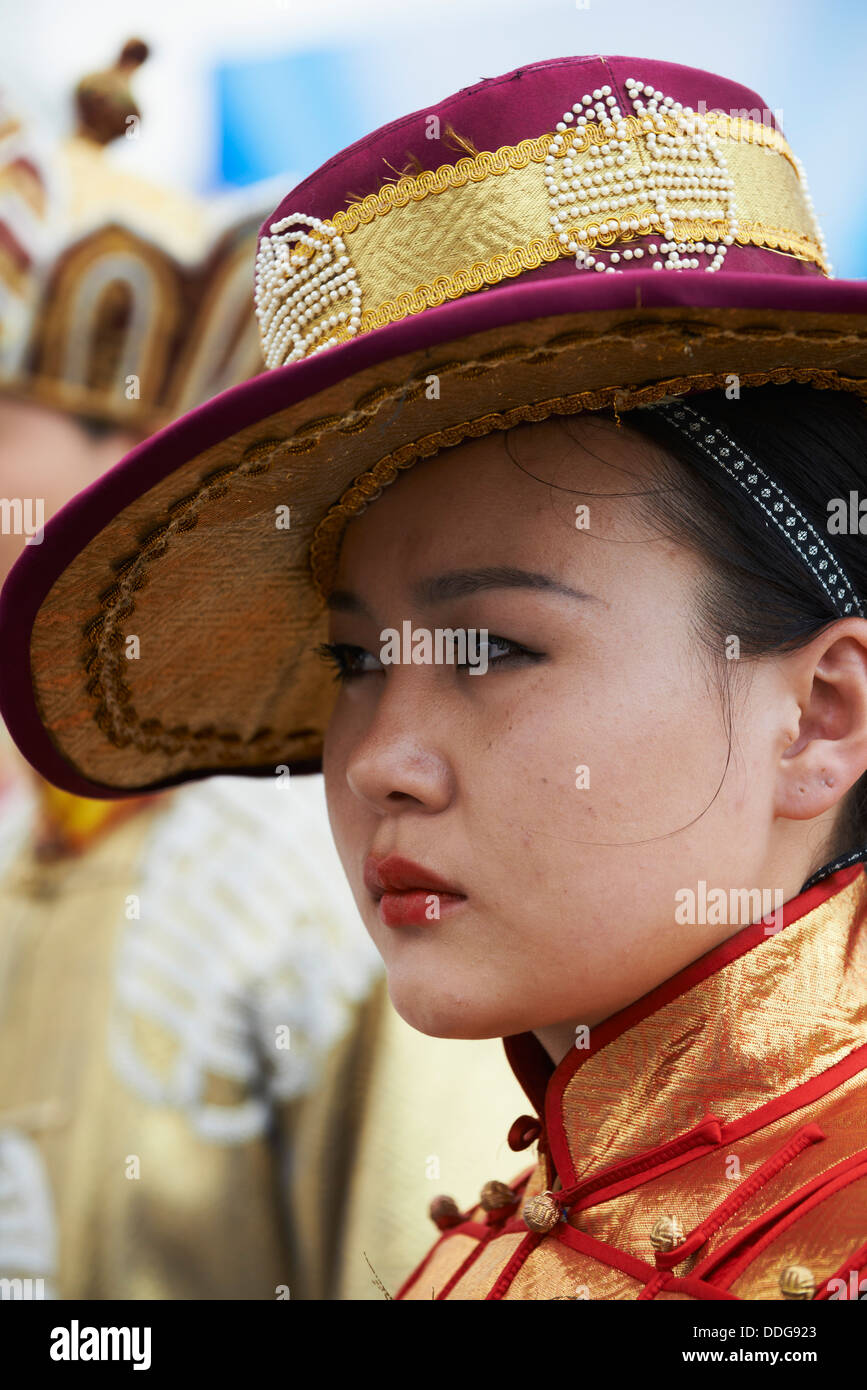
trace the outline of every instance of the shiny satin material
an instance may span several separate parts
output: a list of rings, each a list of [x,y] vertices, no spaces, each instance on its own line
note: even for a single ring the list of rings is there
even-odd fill
[[[727,1120],[738,1118],[829,1068],[867,1040],[867,933],[853,922],[865,877],[860,874],[856,882],[791,926],[764,941],[619,1036],[582,1064],[566,1085],[562,1103],[563,1128],[577,1178],[615,1164],[686,1131],[710,1113]]]
[[[465,1223],[446,1232],[398,1294],[407,1298],[512,1299],[782,1298],[781,1277],[789,1265],[807,1266],[815,1297],[841,1296],[833,1277],[867,1265],[867,930],[861,923],[867,906],[867,877],[859,866],[848,868],[785,905],[782,929],[766,934],[762,923],[744,928],[670,981],[591,1031],[589,1049],[573,1051],[554,1068],[531,1033],[505,1040],[509,1060],[545,1124],[534,1169],[524,1183],[513,1178],[518,1210],[480,1240],[481,1207],[464,1213]],[[520,1216],[528,1196],[562,1186],[576,1194],[564,1203],[567,1216],[545,1237],[532,1236]],[[685,1234],[685,1258],[653,1249],[651,1232],[659,1221],[670,1228],[675,1217]]]

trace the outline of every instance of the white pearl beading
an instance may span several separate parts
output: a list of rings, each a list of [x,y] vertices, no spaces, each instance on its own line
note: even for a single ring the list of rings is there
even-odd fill
[[[827,268],[827,274],[829,278],[833,278],[834,268],[828,257],[828,250],[825,238],[818,221],[813,201],[808,189],[806,173],[803,163],[792,151],[791,156],[796,167],[814,238],[820,249],[821,255]]]
[[[294,212],[269,227],[269,234],[261,239],[256,262],[255,285],[256,312],[266,367],[270,369],[311,355],[358,332],[361,321],[361,292],[343,240],[329,221]],[[299,222],[310,228],[310,232],[297,228]]]
[[[637,117],[642,121],[644,148],[636,153],[627,123],[607,85],[584,95],[560,121],[546,155],[546,180],[552,214],[549,220],[559,240],[574,256],[577,268],[618,274],[618,262],[643,259],[645,252],[641,246],[610,252],[609,263],[580,244],[619,232],[632,236],[653,231],[651,217],[630,215],[628,209],[651,201],[668,240],[648,245],[648,254],[665,253],[666,261],[654,260],[653,270],[699,269],[702,255],[714,257],[704,268],[711,274],[722,266],[728,246],[732,245],[738,230],[733,184],[724,157],[704,118],[660,91],[629,77],[625,84]],[[676,240],[673,218],[716,218],[724,216],[726,230],[718,244]],[[575,135],[595,117],[606,138],[578,173],[571,158],[582,152],[574,141],[567,146],[566,134],[575,119]],[[600,222],[572,231],[576,219],[600,214]],[[664,116],[674,119],[679,129],[672,135]],[[554,172],[558,158],[564,161],[559,181]]]

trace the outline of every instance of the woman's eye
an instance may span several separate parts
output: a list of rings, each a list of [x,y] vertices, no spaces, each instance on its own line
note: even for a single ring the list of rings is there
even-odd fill
[[[333,667],[335,680],[344,683],[365,674],[384,670],[377,657],[365,649],[357,645],[342,643],[322,643],[316,649],[321,659]]]
[[[490,633],[486,641],[479,637],[477,645],[473,644],[471,652],[468,652],[468,661],[459,663],[460,670],[468,670],[485,660],[488,668],[495,665],[500,666],[521,661],[533,661],[541,659],[541,653],[535,652],[510,640]]]
[[[485,640],[480,637],[466,643],[463,660],[459,660],[460,650],[455,647],[446,661],[462,672],[468,672],[479,666],[484,671],[494,666],[500,667],[514,663],[540,660],[543,654],[529,650],[514,641],[490,634]],[[321,659],[334,668],[335,680],[344,683],[367,674],[379,673],[386,669],[378,657],[356,644],[338,643],[321,643],[316,650]]]

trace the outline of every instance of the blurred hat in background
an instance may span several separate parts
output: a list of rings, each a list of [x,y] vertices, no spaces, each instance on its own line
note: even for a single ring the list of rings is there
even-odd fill
[[[75,88],[76,130],[52,146],[42,133],[0,105],[0,393],[147,434],[232,385],[265,369],[253,305],[252,273],[259,225],[273,203],[272,184],[252,186],[234,201],[229,219],[212,203],[138,177],[112,159],[110,145],[123,138],[138,138],[141,117],[130,85],[134,71],[149,55],[145,42],[128,40],[113,66],[84,77]]]

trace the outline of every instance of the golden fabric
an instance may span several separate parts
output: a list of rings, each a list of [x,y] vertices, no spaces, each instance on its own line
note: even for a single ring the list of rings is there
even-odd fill
[[[857,1282],[867,1231],[867,874],[856,864],[787,903],[783,928],[766,934],[763,924],[745,927],[698,962],[591,1032],[587,1056],[569,1054],[556,1068],[539,1063],[531,1033],[506,1042],[516,1073],[529,1066],[523,1085],[545,1121],[534,1173],[525,1184],[513,1178],[516,1206],[485,1240],[463,1223],[447,1233],[436,1252],[437,1298],[574,1299],[697,1298],[782,1299],[781,1274],[790,1265],[808,1268],[817,1297],[841,1297],[830,1280],[843,1269]],[[520,1214],[529,1194],[562,1188],[564,1217],[544,1238],[531,1236]],[[399,1298],[430,1297],[430,1276],[413,1272]],[[479,1252],[455,1283],[471,1237]],[[653,1229],[676,1232],[672,1245],[651,1242]],[[465,1223],[485,1221],[478,1207],[464,1213]],[[462,1238],[450,1261],[446,1253],[457,1236]]]
[[[641,1285],[618,1270],[577,1255],[572,1250],[541,1248],[533,1252],[520,1269],[504,1295],[505,1300],[548,1299],[607,1301],[635,1297],[640,1290]],[[466,1286],[461,1284],[461,1297],[467,1297]]]
[[[708,1112],[731,1121],[777,1096],[781,1074],[791,1089],[837,1063],[867,1039],[867,933],[852,925],[862,886],[860,879],[792,927],[769,936],[760,949],[752,950],[656,1012],[638,1028],[626,1031],[584,1062],[567,1087],[563,1103],[564,1123],[577,1176],[614,1164],[638,1150],[649,1149],[697,1124]]]

